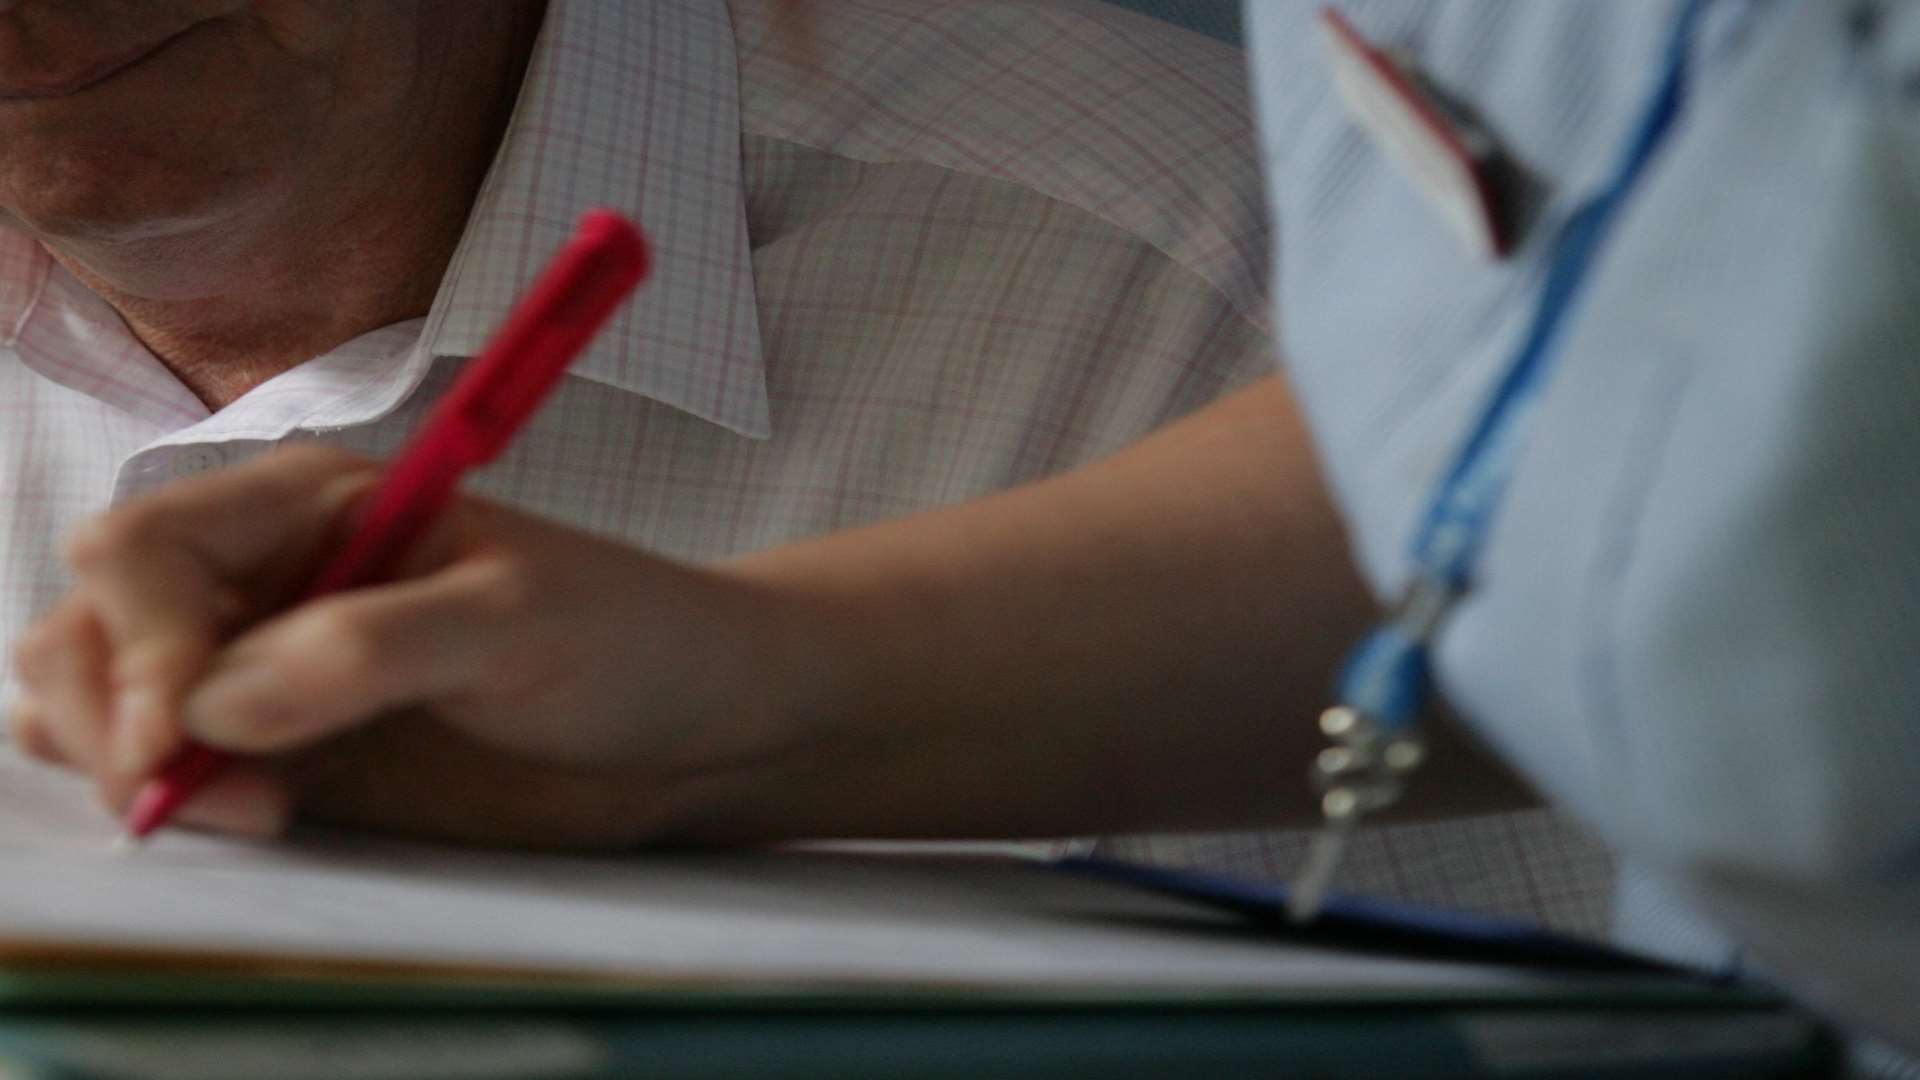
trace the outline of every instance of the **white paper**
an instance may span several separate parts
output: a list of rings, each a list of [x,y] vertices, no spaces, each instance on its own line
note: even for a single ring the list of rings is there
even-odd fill
[[[131,857],[107,854],[115,827],[70,777],[23,761],[0,745],[0,946],[83,946],[320,959],[507,968],[623,976],[670,988],[908,993],[916,990],[1091,994],[1153,993],[1314,999],[1425,996],[1473,998],[1591,993],[1599,976],[1567,977],[1340,953],[1232,932],[1239,924],[1207,909],[1015,861],[793,852],[595,857],[500,854],[357,839],[293,846],[248,845],[170,831]]]

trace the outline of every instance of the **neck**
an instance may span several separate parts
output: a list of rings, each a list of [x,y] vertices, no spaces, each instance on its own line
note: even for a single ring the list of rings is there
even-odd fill
[[[295,182],[202,222],[189,222],[132,236],[91,237],[48,243],[52,256],[113,306],[138,338],[211,409],[222,408],[269,379],[366,332],[427,313],[462,233],[476,193],[495,155],[530,55],[538,10],[528,19],[498,26],[495,39],[437,53],[438,68],[416,81],[433,91],[394,110],[397,121],[378,145],[357,144],[339,160],[314,162]]]

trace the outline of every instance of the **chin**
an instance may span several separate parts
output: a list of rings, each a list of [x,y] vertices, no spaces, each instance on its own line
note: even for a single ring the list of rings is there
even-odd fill
[[[11,219],[50,242],[134,242],[191,231],[233,214],[259,195],[267,183],[266,171],[242,162],[224,162],[200,148],[143,146],[134,140],[83,140],[67,138],[7,143],[0,153],[0,222]]]
[[[270,99],[253,80],[234,79],[216,90],[197,82],[170,82],[141,79],[105,86],[66,98],[24,103],[0,101],[0,209],[50,241],[136,240],[172,233],[230,215],[268,195],[299,149],[299,127],[266,107]]]

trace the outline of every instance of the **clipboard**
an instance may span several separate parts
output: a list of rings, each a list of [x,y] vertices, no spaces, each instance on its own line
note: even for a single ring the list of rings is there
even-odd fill
[[[1242,1074],[1278,1062],[1322,1068],[1363,1060],[1390,1076],[1518,1062],[1507,1075],[1555,1075],[1576,1051],[1637,1046],[1633,1074],[1684,1064],[1674,1075],[1765,1075],[1781,1062],[1800,1070],[1829,1051],[1819,1025],[1771,994],[1636,962],[1581,965],[1506,927],[1436,923],[1345,898],[1336,910],[1350,925],[1302,935],[1274,931],[1272,887],[1082,860],[1057,865],[1012,858],[776,851],[606,858],[465,852],[338,836],[267,848],[170,835],[130,862],[95,857],[114,831],[67,778],[15,762],[0,748],[0,1056],[28,1076],[123,1080],[80,1052],[114,1046],[192,1063],[255,1052],[293,1053],[323,1033],[430,1046],[449,1023],[564,1032],[594,1053],[551,1075],[721,1075],[736,1074],[1155,1075],[1195,1061]],[[395,1075],[433,1075],[411,1058]]]

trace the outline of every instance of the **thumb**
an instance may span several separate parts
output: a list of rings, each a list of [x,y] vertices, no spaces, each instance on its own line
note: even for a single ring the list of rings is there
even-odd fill
[[[310,745],[398,709],[472,691],[496,681],[527,591],[513,565],[498,557],[462,561],[430,576],[336,595],[311,602],[248,631],[214,658],[206,677],[187,697],[181,714],[188,731],[212,745],[243,753],[278,753]]]

